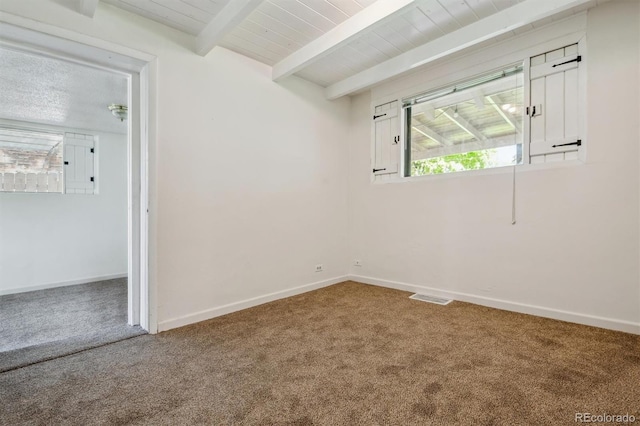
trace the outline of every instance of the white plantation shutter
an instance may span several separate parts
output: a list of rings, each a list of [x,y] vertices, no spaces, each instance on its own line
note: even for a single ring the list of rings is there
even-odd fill
[[[580,108],[579,97],[579,85],[581,69],[584,65],[578,52],[578,44],[569,46],[531,58],[530,78],[531,82],[530,88],[531,97],[529,109],[530,129],[530,155],[532,163],[538,163],[578,158],[577,154],[582,142],[579,127]]]
[[[380,176],[394,174],[398,173],[399,157],[400,137],[399,117],[398,114],[399,104],[398,100],[374,107],[373,119],[375,128],[375,143],[372,173],[376,176]]]
[[[94,137],[89,135],[65,134],[64,143],[64,177],[65,193],[70,194],[95,194],[95,177],[94,173],[95,165],[95,144]]]

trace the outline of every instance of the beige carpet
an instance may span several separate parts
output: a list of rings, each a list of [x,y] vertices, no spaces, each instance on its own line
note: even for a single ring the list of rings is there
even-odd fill
[[[453,425],[539,425],[574,424],[575,412],[640,415],[640,337],[456,302],[444,307],[408,299],[409,293],[348,282],[154,336],[141,336],[88,351],[0,374],[0,424],[189,424],[404,425],[416,424]]]

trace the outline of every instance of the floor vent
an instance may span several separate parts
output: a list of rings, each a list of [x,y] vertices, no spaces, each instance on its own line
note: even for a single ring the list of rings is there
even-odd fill
[[[452,300],[434,296],[419,294],[415,294],[409,297],[412,299],[427,302],[436,304],[441,305],[445,305],[449,304]]]

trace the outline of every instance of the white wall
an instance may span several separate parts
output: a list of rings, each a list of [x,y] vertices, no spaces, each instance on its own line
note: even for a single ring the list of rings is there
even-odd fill
[[[193,38],[101,3],[93,20],[82,16],[52,0],[4,0],[1,10],[156,55],[156,85],[151,91],[154,139],[151,148],[151,223],[152,275],[157,286],[159,329],[167,329],[299,290],[298,286],[318,282],[322,285],[345,276],[353,259],[363,259],[364,267],[351,269],[351,273],[376,278],[380,284],[408,283],[471,295],[484,304],[499,299],[515,310],[519,303],[542,307],[539,313],[551,315],[561,310],[577,313],[584,323],[592,317],[607,317],[611,326],[639,323],[639,247],[638,103],[638,16],[636,3],[612,2],[599,7],[589,16],[589,116],[588,163],[582,166],[531,171],[519,176],[518,225],[510,226],[510,175],[501,173],[472,177],[461,176],[399,184],[371,185],[370,180],[370,93],[355,98],[349,115],[350,100],[325,101],[320,88],[293,77],[281,85],[270,81],[270,68],[218,47],[204,59],[192,53]],[[312,272],[316,263],[324,263],[325,273]]]
[[[102,278],[127,275],[127,135],[103,133],[91,133],[98,135],[98,173],[99,195],[32,193],[0,193],[0,294],[11,293],[80,282],[88,282]]]
[[[196,318],[205,318],[209,309],[316,282],[346,275],[347,195],[346,176],[349,99],[333,102],[325,101],[321,88],[297,78],[278,84],[271,82],[271,68],[227,50],[217,48],[205,59],[196,58],[190,51],[174,52],[175,59],[164,63],[159,83],[162,100],[158,114],[172,117],[167,126],[159,132],[159,236],[160,318],[173,319],[190,313],[204,311]],[[325,272],[315,273],[315,264],[324,264]],[[198,84],[185,84],[187,79]]]
[[[86,18],[52,0],[2,1],[1,10],[156,55],[156,86],[151,90],[152,107],[156,112],[153,130],[157,136],[151,147],[151,249],[155,251],[151,273],[157,287],[157,319],[161,330],[207,318],[260,300],[297,291],[296,287],[320,282],[322,286],[347,275],[347,223],[347,139],[349,127],[349,98],[331,102],[325,100],[321,88],[293,77],[282,84],[272,83],[270,67],[218,47],[204,58],[192,53],[194,38],[101,3],[93,19]],[[324,264],[325,272],[313,272],[318,263]]]
[[[431,292],[488,305],[640,333],[639,234],[639,139],[638,117],[639,69],[638,1],[618,1],[605,4],[589,11],[587,23],[588,106],[587,111],[587,163],[579,166],[536,169],[518,174],[517,225],[511,226],[511,174],[508,170],[489,174],[473,173],[387,184],[370,183],[371,100],[431,78],[435,79],[481,62],[480,58],[436,66],[378,87],[353,99],[349,171],[350,218],[349,227],[350,258],[363,260],[363,267],[351,267],[351,272],[363,281],[409,289],[432,288]]]

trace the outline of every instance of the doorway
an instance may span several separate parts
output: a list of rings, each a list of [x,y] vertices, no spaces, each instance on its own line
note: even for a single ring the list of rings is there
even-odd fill
[[[154,309],[149,309],[152,290],[149,285],[148,224],[149,201],[148,192],[148,167],[150,130],[149,89],[149,81],[154,73],[153,57],[128,51],[126,55],[118,52],[123,48],[103,42],[83,37],[83,43],[41,32],[50,29],[43,24],[33,23],[37,30],[7,23],[0,25],[0,47],[54,59],[116,74],[125,79],[127,87],[128,125],[126,131],[127,215],[126,219],[127,235],[127,310],[126,315],[128,324],[152,333],[156,332]],[[79,138],[87,135],[69,133]],[[94,150],[94,146],[86,148],[87,152]],[[98,141],[95,151],[100,153]]]

